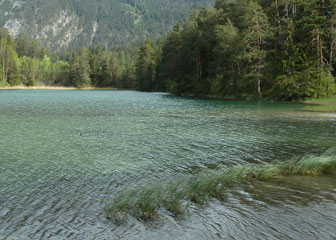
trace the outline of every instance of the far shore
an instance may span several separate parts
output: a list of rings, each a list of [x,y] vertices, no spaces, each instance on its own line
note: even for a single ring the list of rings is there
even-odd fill
[[[308,99],[302,102],[307,105],[304,107],[302,111],[313,112],[319,113],[332,114],[332,115],[336,114],[336,96],[331,96],[333,97],[324,97],[320,98]]]
[[[119,89],[113,88],[99,88],[95,87],[79,88],[74,87],[56,86],[30,86],[32,87],[24,86],[11,86],[9,87],[0,87],[0,90],[114,90],[114,91]]]
[[[330,97],[315,98],[298,101],[299,102],[305,104],[304,108],[299,111],[305,112],[314,112],[327,117],[336,117],[336,96],[332,96]],[[121,89],[113,88],[105,88],[93,87],[81,88],[61,86],[31,86],[31,87],[20,85],[17,86],[0,87],[0,90],[85,90],[97,90],[116,91]],[[220,96],[214,96],[204,96],[201,97],[199,96],[195,98],[199,98],[218,99],[225,100],[257,100],[256,98],[252,99],[240,98]],[[182,97],[196,97],[191,95],[182,95]],[[268,100],[264,99],[257,99],[260,100]]]

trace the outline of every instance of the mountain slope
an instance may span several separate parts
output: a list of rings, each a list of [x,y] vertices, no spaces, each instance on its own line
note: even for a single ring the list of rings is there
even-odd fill
[[[48,45],[51,49],[58,50],[64,48],[74,49],[79,47],[96,45],[109,47],[122,46],[128,45],[148,37],[156,38],[161,36],[171,29],[176,22],[183,22],[192,10],[195,3],[200,7],[213,5],[214,0],[105,0],[24,0],[0,0],[0,26],[8,28],[11,34],[15,36],[24,34],[40,40],[44,45]]]

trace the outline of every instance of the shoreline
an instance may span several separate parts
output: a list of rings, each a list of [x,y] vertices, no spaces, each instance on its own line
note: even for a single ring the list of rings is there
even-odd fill
[[[336,117],[336,96],[325,97],[321,98],[293,101],[274,101],[269,99],[263,98],[238,98],[227,96],[213,96],[215,95],[198,96],[185,94],[181,95],[177,95],[173,94],[173,95],[187,98],[203,99],[216,100],[241,101],[257,101],[291,103],[300,103],[306,106],[302,109],[298,110],[300,112],[313,113],[317,114],[321,116],[330,117]],[[51,90],[86,91],[118,91],[123,89],[112,88],[110,87],[103,88],[99,87],[93,87],[81,88],[61,86],[35,86],[29,87],[21,85],[19,86],[0,87],[0,91],[3,90]]]
[[[114,91],[119,90],[121,89],[111,88],[99,88],[95,87],[81,88],[72,87],[58,86],[34,86],[30,87],[24,86],[14,86],[12,87],[0,87],[0,91],[3,90],[107,90]]]
[[[292,103],[301,104],[305,107],[296,111],[300,112],[313,113],[326,117],[331,117],[336,118],[336,96],[330,96],[318,98],[300,99],[302,100],[288,101],[274,100],[266,98],[250,97],[244,98],[242,97],[240,98],[224,96],[217,96],[209,95],[201,96],[185,95],[181,95],[181,97],[187,97],[199,99],[219,100],[238,101],[258,101],[274,103]]]
[[[330,115],[336,115],[336,96],[330,96],[328,97],[314,98],[303,100],[302,101],[303,104],[305,104],[305,107],[301,110],[305,112],[322,113]]]

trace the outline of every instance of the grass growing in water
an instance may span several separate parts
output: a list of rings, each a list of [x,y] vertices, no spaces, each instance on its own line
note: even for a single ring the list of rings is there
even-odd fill
[[[202,205],[212,198],[223,199],[225,190],[232,184],[237,183],[256,181],[265,181],[290,175],[317,175],[334,173],[336,169],[336,147],[327,151],[320,156],[306,156],[283,162],[259,165],[240,165],[224,170],[214,170],[202,172],[188,178],[182,178],[176,182],[168,183],[160,183],[153,185],[141,187],[125,191],[116,196],[111,204],[105,207],[107,217],[118,221],[123,220],[129,214],[145,220],[152,219],[158,216],[159,210],[164,208],[176,215],[184,213],[190,201]]]
[[[336,96],[332,97],[328,97],[317,99],[313,99],[304,101],[304,103],[310,104],[303,108],[303,111],[318,112],[336,112]]]

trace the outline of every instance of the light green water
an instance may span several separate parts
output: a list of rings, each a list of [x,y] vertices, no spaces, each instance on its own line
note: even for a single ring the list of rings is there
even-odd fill
[[[192,206],[189,215],[177,220],[164,212],[156,222],[146,223],[130,218],[126,224],[118,226],[104,217],[104,206],[119,192],[127,188],[149,183],[173,180],[182,176],[191,175],[200,168],[209,168],[219,165],[228,166],[250,162],[261,163],[287,159],[304,154],[319,154],[336,144],[336,117],[296,111],[304,108],[302,104],[246,101],[229,101],[180,98],[158,93],[149,93],[105,91],[0,91],[0,239],[224,239],[228,238],[239,239],[296,239],[306,237],[314,239],[332,239],[336,237],[336,183],[335,176],[291,178],[275,183],[245,185],[236,187],[227,192],[227,201],[219,202],[215,200],[206,207]]]

